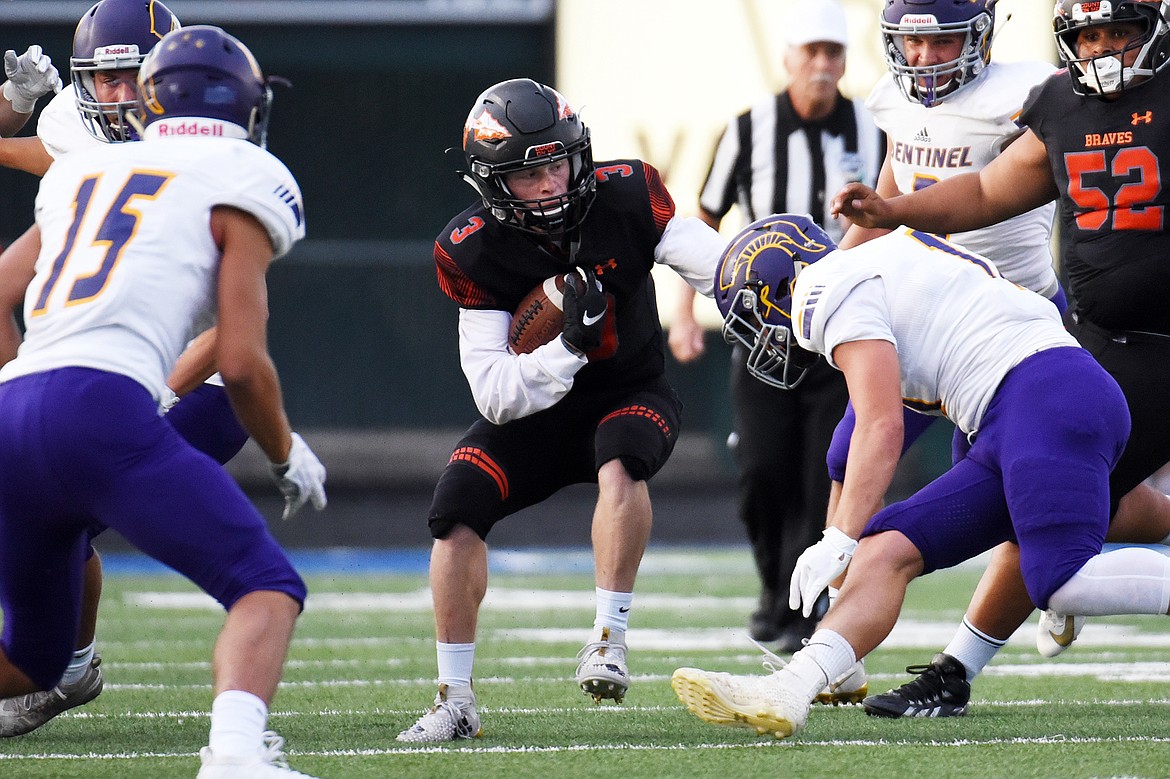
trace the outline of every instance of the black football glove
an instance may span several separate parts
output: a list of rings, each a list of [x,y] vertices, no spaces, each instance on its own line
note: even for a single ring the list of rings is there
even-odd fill
[[[563,304],[564,319],[562,333],[562,338],[568,347],[579,354],[584,354],[600,346],[603,332],[604,322],[608,306],[608,300],[594,272],[578,270],[564,277]]]

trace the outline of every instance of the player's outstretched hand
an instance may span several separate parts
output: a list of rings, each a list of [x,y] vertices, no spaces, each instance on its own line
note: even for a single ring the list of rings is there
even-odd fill
[[[281,519],[286,520],[293,516],[307,501],[311,500],[315,509],[320,510],[326,507],[327,500],[324,488],[326,469],[302,438],[296,433],[292,433],[292,442],[287,462],[280,464],[270,464],[271,473],[279,489],[285,498],[285,507]]]
[[[17,113],[31,113],[38,98],[50,92],[58,92],[63,86],[57,70],[50,59],[38,45],[32,45],[22,54],[18,56],[14,50],[7,50],[4,54],[4,69],[7,80],[3,86],[3,93]]]
[[[874,189],[857,182],[847,184],[832,200],[830,206],[831,215],[835,218],[846,217],[853,223],[865,228],[890,228],[899,226],[897,221],[892,219],[889,204]]]
[[[602,339],[605,316],[608,308],[608,300],[594,272],[578,270],[564,277],[563,304],[564,319],[562,337],[567,346],[581,355],[599,347]]]
[[[790,583],[789,607],[794,610],[803,607],[802,613],[806,618],[810,616],[820,594],[847,568],[858,542],[835,527],[829,527],[824,530],[822,539],[804,551],[798,559]]]

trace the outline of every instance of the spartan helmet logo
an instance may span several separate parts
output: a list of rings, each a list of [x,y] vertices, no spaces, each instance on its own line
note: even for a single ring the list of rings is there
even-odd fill
[[[756,221],[740,232],[723,253],[718,266],[715,298],[724,317],[723,336],[728,343],[741,345],[747,350],[746,367],[750,374],[770,385],[785,389],[795,388],[816,359],[815,354],[799,348],[792,332],[791,313],[793,286],[800,271],[836,249],[835,244],[808,215],[778,214]]]
[[[736,288],[749,287],[756,298],[756,306],[763,321],[775,324],[790,319],[790,311],[792,286],[800,270],[813,260],[835,248],[820,229],[808,230],[808,220],[774,217],[756,223],[728,247],[718,282],[720,297],[733,295]],[[809,256],[809,261],[802,260],[802,256]]]

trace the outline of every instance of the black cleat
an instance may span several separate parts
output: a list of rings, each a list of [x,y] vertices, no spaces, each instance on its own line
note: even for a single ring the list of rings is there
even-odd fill
[[[917,678],[884,694],[866,697],[861,703],[868,715],[888,718],[909,717],[958,717],[966,714],[970,695],[970,686],[962,663],[950,655],[940,653],[935,655],[929,665],[907,667],[906,672],[919,675]]]

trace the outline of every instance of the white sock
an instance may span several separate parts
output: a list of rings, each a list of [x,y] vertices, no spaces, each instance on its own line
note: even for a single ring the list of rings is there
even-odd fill
[[[1170,607],[1170,558],[1147,548],[1125,547],[1093,557],[1050,597],[1048,608],[1059,613],[1092,616],[1131,614],[1166,614]]]
[[[973,681],[1006,643],[1006,640],[997,639],[979,630],[964,616],[961,626],[943,652],[960,661],[965,668],[967,681]]]
[[[596,611],[594,626],[596,628],[607,627],[624,632],[628,630],[628,614],[632,604],[633,594],[628,592],[616,592],[596,587],[595,592]]]
[[[213,754],[244,757],[260,754],[263,748],[263,733],[266,727],[268,708],[264,701],[254,694],[240,690],[227,690],[217,695],[212,704],[209,745]]]
[[[476,645],[474,642],[468,643],[450,643],[436,642],[438,665],[438,682],[453,687],[464,687],[471,685]]]
[[[838,679],[855,664],[856,658],[853,648],[842,636],[833,631],[825,629],[817,629],[809,639],[805,647],[796,653],[782,672],[790,672],[804,683],[810,701],[832,680]]]
[[[59,684],[64,685],[74,684],[80,680],[92,662],[95,652],[95,642],[91,642],[87,647],[75,650]]]

